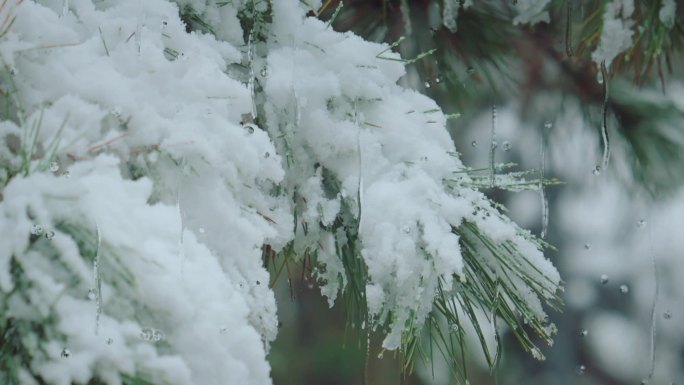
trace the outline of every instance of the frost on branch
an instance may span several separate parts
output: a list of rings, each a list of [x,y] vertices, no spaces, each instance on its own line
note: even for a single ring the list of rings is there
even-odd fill
[[[438,320],[479,325],[481,318],[502,318],[513,327],[524,320],[547,341],[551,341],[542,304],[555,301],[559,275],[542,254],[540,242],[508,220],[472,184],[445,128],[445,117],[431,99],[395,84],[404,73],[403,61],[385,45],[369,43],[352,34],[337,33],[316,18],[304,18],[305,6],[294,0],[241,2],[125,0],[113,2],[23,2],[14,9],[16,20],[1,42],[3,102],[13,107],[0,124],[1,189],[0,225],[7,236],[0,247],[0,329],[12,336],[17,351],[43,353],[17,355],[2,368],[10,380],[28,384],[32,376],[54,384],[85,383],[95,378],[115,383],[124,378],[177,384],[270,384],[266,354],[277,330],[275,302],[263,264],[261,246],[268,245],[284,257],[311,258],[317,265],[322,291],[332,304],[338,297],[353,298],[367,326],[385,332],[384,349],[404,349],[425,323]],[[96,328],[96,306],[88,297],[101,282],[101,322]],[[525,348],[538,352],[521,326],[514,331]]]

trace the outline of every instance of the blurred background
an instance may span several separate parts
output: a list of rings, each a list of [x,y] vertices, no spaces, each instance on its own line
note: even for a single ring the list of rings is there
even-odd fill
[[[494,371],[488,369],[475,336],[469,346],[468,373],[470,385],[507,384],[678,384],[684,382],[684,161],[684,69],[682,57],[684,36],[684,3],[678,2],[673,25],[667,25],[659,13],[665,1],[552,0],[548,3],[549,21],[528,25],[513,25],[518,1],[346,0],[330,0],[314,16],[331,22],[336,31],[352,31],[370,40],[392,43],[404,38],[395,49],[408,59],[431,53],[408,65],[403,84],[435,98],[446,114],[460,114],[449,122],[449,130],[466,166],[488,169],[493,145],[495,163],[515,163],[511,170],[543,172],[544,178],[556,178],[564,183],[539,191],[505,192],[496,188],[485,192],[508,208],[510,216],[523,227],[539,234],[543,231],[544,206],[548,204],[548,223],[544,238],[557,249],[545,251],[565,280],[564,311],[549,314],[558,328],[554,346],[545,348],[546,361],[536,361],[502,328],[503,357]],[[269,355],[276,385],[307,384],[448,384],[457,383],[436,351],[431,362],[418,361],[412,375],[400,376],[399,359],[393,352],[379,352],[380,340],[371,335],[368,355],[358,342],[367,338],[366,331],[346,324],[344,309],[339,302],[330,309],[307,272],[291,271],[289,279],[279,279],[276,288],[281,329]],[[605,7],[609,5],[635,8],[623,20],[634,32],[631,47],[619,54],[603,74],[591,56],[601,38]],[[605,122],[611,155],[607,166],[602,162],[605,145],[601,129]],[[450,20],[444,19],[446,6],[457,7]]]

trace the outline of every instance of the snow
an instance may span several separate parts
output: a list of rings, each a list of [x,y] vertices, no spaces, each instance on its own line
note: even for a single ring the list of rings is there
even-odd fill
[[[96,2],[71,1],[65,15],[57,2],[23,2],[16,10],[16,21],[0,46],[0,58],[14,71],[20,123],[0,122],[0,157],[15,169],[25,169],[7,181],[0,204],[0,291],[10,298],[7,313],[26,321],[54,316],[44,354],[34,356],[30,367],[49,384],[85,383],[96,377],[114,385],[123,375],[144,376],[169,384],[271,384],[266,356],[277,333],[276,303],[261,258],[262,244],[279,251],[291,243],[297,255],[315,254],[319,263],[316,275],[331,306],[347,282],[348,273],[337,254],[340,245],[357,240],[369,277],[366,288],[369,315],[374,324],[391,323],[382,347],[397,350],[408,322],[419,327],[431,310],[438,282],[451,291],[454,277],[463,277],[464,263],[456,230],[467,220],[492,241],[513,244],[528,261],[558,286],[561,278],[536,244],[476,190],[444,183],[464,168],[446,128],[446,118],[432,99],[396,84],[406,72],[398,54],[387,51],[388,45],[367,42],[352,33],[338,33],[317,19],[304,17],[308,7],[320,8],[320,0],[304,6],[293,0],[274,2],[267,40],[247,46],[237,15],[246,8],[237,2],[219,7],[202,1],[129,0]],[[99,333],[95,334],[95,304],[86,297],[94,280],[92,266],[96,228],[103,239],[100,252],[103,308]],[[191,8],[212,26],[214,34],[186,33],[178,10]],[[27,139],[36,134],[35,160],[22,159],[10,145],[12,135]],[[521,3],[520,23],[543,21],[546,2]],[[518,279],[514,284],[539,319],[546,319],[539,298]],[[31,286],[30,301],[9,293],[25,284],[10,272],[12,263],[20,263]],[[164,332],[163,341],[150,341],[139,336],[144,327]],[[28,235],[35,224],[55,233],[53,240]],[[338,226],[338,222],[359,224],[354,231]],[[498,262],[484,252],[482,257],[495,267]],[[55,173],[47,168],[54,160],[60,167]],[[65,347],[73,353],[68,359],[60,356]]]
[[[676,2],[673,0],[662,0],[661,7],[659,11],[659,19],[663,24],[669,28],[671,28],[674,26],[676,15]]]
[[[550,22],[549,12],[544,10],[550,2],[550,0],[518,0],[514,5],[514,10],[516,8],[517,14],[513,20],[513,24],[528,24],[533,25],[541,22],[548,23]]]
[[[634,9],[634,5],[632,1],[619,1],[615,2],[609,2],[605,4],[602,29],[598,45],[592,54],[592,60],[599,66],[603,61],[608,68],[612,62],[618,55],[626,50],[631,46],[633,31],[632,32],[633,21],[629,18]]]

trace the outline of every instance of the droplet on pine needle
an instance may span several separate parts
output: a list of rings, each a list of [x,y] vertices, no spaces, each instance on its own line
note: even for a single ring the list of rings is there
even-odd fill
[[[52,240],[54,238],[55,234],[55,232],[50,230],[45,232],[45,238],[49,240]]]
[[[471,143],[471,146],[475,148],[476,147],[477,147],[479,143],[478,142],[477,140],[473,140]]]

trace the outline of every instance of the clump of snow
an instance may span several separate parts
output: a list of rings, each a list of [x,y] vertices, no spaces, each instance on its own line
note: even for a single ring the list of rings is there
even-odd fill
[[[514,24],[528,24],[533,25],[541,22],[548,23],[550,22],[550,17],[548,11],[545,10],[550,1],[551,0],[518,0],[514,6],[514,8],[518,12],[513,21]]]
[[[442,22],[445,27],[450,31],[454,33],[457,31],[457,20],[460,8],[466,9],[472,6],[473,4],[472,0],[468,0],[464,1],[460,0],[445,0],[444,3],[442,13]]]
[[[277,332],[276,305],[261,258],[263,244],[277,251],[290,246],[297,256],[314,256],[319,264],[316,274],[331,305],[351,276],[340,259],[340,248],[354,244],[369,274],[365,293],[372,322],[391,325],[382,346],[397,349],[408,324],[419,328],[432,308],[438,284],[457,293],[454,277],[463,278],[464,263],[458,230],[467,220],[491,241],[509,245],[519,252],[510,258],[529,261],[528,274],[547,276],[554,290],[561,279],[531,238],[498,212],[480,191],[465,187],[467,175],[448,185],[463,168],[445,126],[447,120],[432,99],[396,85],[405,72],[399,56],[382,44],[370,43],[353,34],[335,32],[319,19],[303,17],[309,7],[320,8],[320,0],[303,5],[294,0],[240,4],[182,0],[123,0],[115,2],[64,2],[24,2],[16,10],[16,21],[0,46],[0,55],[16,88],[16,121],[0,122],[0,157],[4,165],[0,226],[8,241],[0,244],[0,288],[6,313],[26,323],[53,316],[49,340],[40,342],[46,354],[33,356],[29,370],[54,384],[85,383],[96,377],[115,384],[123,376],[147,376],[168,384],[270,384],[266,353]],[[99,278],[93,277],[93,254],[98,254],[102,284],[102,314],[95,334],[96,307],[86,295]],[[538,319],[545,319],[540,298],[517,277],[510,282]],[[251,4],[254,27],[267,31],[265,41],[243,41],[255,31],[242,31],[239,18]],[[201,18],[212,33],[186,32],[182,13]],[[500,263],[484,250],[479,257],[501,275]],[[142,330],[160,331],[164,337],[151,342]],[[36,225],[55,236],[36,236]],[[20,264],[24,272],[18,276],[12,264]],[[92,321],[92,332],[82,326]]]
[[[674,26],[676,15],[676,2],[673,0],[662,0],[661,7],[659,11],[659,19],[663,24],[669,28],[671,28]]]
[[[616,2],[609,2],[605,4],[602,29],[598,45],[592,54],[592,59],[598,66],[603,62],[608,67],[617,56],[626,50],[631,46],[633,31],[632,32],[633,21],[629,18],[634,9],[634,5],[632,1]]]

